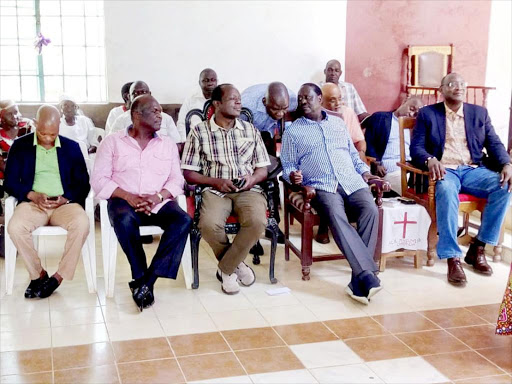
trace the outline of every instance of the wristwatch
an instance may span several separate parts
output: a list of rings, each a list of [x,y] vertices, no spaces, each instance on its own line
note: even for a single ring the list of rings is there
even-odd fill
[[[163,202],[164,200],[164,198],[162,194],[158,192],[156,195],[160,198],[160,202]]]
[[[425,162],[425,166],[428,166],[428,161],[434,157],[432,156],[431,156],[427,158]]]

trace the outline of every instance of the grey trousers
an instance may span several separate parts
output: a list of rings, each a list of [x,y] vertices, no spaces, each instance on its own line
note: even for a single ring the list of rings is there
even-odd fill
[[[345,256],[352,269],[353,276],[357,276],[360,273],[368,270],[374,272],[378,270],[377,266],[373,259],[377,240],[378,230],[378,210],[371,193],[368,188],[358,190],[349,195],[345,193],[341,186],[338,186],[336,193],[332,193],[316,189],[317,196],[313,202],[315,207],[324,218],[328,218],[330,228],[336,243]],[[349,223],[357,222],[357,230]]]

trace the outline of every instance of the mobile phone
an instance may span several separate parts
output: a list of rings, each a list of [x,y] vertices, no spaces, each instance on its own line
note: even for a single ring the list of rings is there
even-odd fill
[[[233,179],[232,181],[235,187],[239,189],[243,188],[246,182],[246,179],[242,178],[238,178],[240,179]]]
[[[53,201],[57,201],[59,197],[60,196],[53,196],[51,197],[47,197],[47,200]]]
[[[402,197],[398,197],[397,200],[401,202],[402,204],[411,205],[416,204],[416,202],[412,199]]]

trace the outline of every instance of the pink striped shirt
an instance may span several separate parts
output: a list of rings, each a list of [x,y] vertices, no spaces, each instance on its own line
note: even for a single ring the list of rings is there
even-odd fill
[[[163,188],[167,190],[175,197],[183,193],[184,179],[181,172],[179,155],[177,145],[168,137],[155,135],[143,151],[135,139],[128,135],[128,130],[124,130],[105,137],[97,150],[94,167],[91,178],[91,185],[97,199],[109,199],[116,188],[121,188],[130,193],[138,195],[159,193]],[[167,199],[155,206],[152,212],[157,213],[160,208],[171,199]]]

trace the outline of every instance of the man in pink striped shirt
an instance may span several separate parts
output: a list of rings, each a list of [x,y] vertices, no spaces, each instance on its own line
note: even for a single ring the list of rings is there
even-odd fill
[[[162,108],[151,95],[141,95],[134,100],[131,109],[132,125],[125,130],[107,136],[102,142],[97,152],[91,183],[97,198],[108,199],[108,210],[110,219],[120,244],[130,263],[133,281],[129,283],[135,303],[141,310],[154,304],[153,287],[157,277],[176,278],[180,262],[192,221],[188,214],[181,209],[175,200],[176,196],[183,193],[184,178],[181,173],[177,144],[168,137],[155,135],[160,128]],[[148,268],[139,232],[140,225],[158,225],[164,230],[159,246]]]

